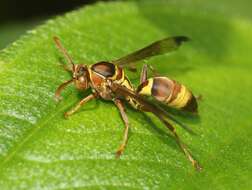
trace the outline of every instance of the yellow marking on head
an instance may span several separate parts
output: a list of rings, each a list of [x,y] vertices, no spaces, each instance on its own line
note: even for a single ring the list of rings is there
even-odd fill
[[[183,85],[181,85],[181,89],[177,96],[173,101],[168,104],[170,106],[176,108],[183,108],[192,97],[192,95],[190,91]]]
[[[151,92],[153,84],[153,78],[149,78],[151,79],[148,79],[148,83],[146,87],[145,85],[141,90],[140,92],[139,90],[139,94],[143,95],[147,95],[151,96],[153,94]]]

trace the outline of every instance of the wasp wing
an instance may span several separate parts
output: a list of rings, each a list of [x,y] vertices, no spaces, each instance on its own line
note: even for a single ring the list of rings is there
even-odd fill
[[[176,36],[172,37],[169,37],[155,42],[143,48],[125,56],[112,62],[112,63],[116,64],[120,66],[124,66],[127,64],[136,62],[150,57],[167,53],[175,50],[184,42],[188,41],[189,39],[188,37],[184,36]]]
[[[142,96],[137,94],[133,91],[125,87],[115,83],[113,83],[111,87],[113,92],[120,98],[130,97],[138,102],[143,110],[151,112],[155,115],[166,125],[169,130],[174,131],[174,127],[166,120],[169,119],[174,122],[181,126],[181,127],[187,131],[192,134],[195,134],[191,129],[180,122],[178,121],[173,117],[161,108],[155,104],[149,101],[145,98]]]

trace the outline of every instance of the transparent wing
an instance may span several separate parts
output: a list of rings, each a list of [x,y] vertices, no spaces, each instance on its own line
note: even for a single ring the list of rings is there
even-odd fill
[[[143,48],[125,56],[119,59],[113,61],[111,62],[120,66],[124,66],[127,64],[136,62],[150,57],[167,53],[175,50],[184,42],[188,41],[189,39],[188,37],[184,36],[176,36],[172,37],[169,37],[155,42]]]

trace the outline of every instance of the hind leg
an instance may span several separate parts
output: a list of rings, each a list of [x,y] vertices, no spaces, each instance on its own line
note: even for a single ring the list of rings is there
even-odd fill
[[[148,69],[151,70],[154,77],[160,76],[160,74],[150,65],[144,64],[142,68],[142,69],[140,77],[140,84],[146,81],[148,76]]]
[[[82,106],[89,101],[96,98],[98,96],[95,94],[91,94],[81,100],[77,105],[70,110],[68,111],[64,114],[65,118],[67,118],[81,108],[81,106]]]
[[[140,77],[140,84],[146,81],[147,79],[147,70],[148,68],[147,64],[144,64],[142,68],[141,74]]]
[[[124,151],[128,140],[129,124],[128,118],[125,112],[125,109],[123,104],[121,100],[117,99],[115,100],[114,101],[114,102],[119,110],[122,118],[125,125],[124,135],[123,136],[123,140],[121,144],[116,153],[116,157],[120,157],[121,155]]]

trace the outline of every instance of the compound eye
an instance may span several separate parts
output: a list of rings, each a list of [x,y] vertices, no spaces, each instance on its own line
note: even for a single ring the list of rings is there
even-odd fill
[[[85,68],[84,67],[80,67],[79,71],[78,72],[79,75],[83,75],[85,71]]]

